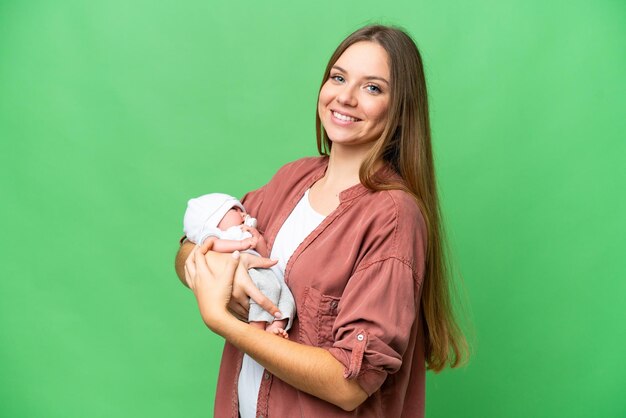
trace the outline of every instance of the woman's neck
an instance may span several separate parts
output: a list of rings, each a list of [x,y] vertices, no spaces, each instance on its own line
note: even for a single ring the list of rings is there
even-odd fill
[[[359,172],[362,164],[372,146],[357,148],[353,146],[349,147],[345,147],[338,144],[332,146],[329,157],[328,167],[324,176],[320,181],[320,185],[327,191],[331,190],[336,194],[360,182]]]
[[[328,165],[324,176],[315,183],[311,188],[309,195],[309,201],[314,210],[323,215],[329,215],[340,204],[339,195],[341,192],[355,185],[360,183],[359,171],[361,166],[367,155],[370,147],[343,147],[340,145],[333,145],[329,157]]]

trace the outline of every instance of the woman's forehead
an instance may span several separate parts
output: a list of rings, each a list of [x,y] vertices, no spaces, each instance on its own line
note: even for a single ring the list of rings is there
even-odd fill
[[[370,41],[360,41],[349,46],[339,57],[335,63],[334,67],[338,66],[352,72],[357,72],[361,73],[365,76],[372,77],[380,77],[389,80],[390,73],[389,56],[386,50],[380,44]]]

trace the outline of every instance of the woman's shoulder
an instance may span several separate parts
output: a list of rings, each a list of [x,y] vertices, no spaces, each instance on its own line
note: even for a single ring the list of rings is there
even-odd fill
[[[426,225],[425,218],[419,205],[416,198],[411,194],[403,190],[397,189],[390,190],[381,190],[370,193],[363,203],[367,206],[369,211],[394,224],[400,224],[404,230],[408,230],[426,232]]]
[[[423,277],[427,247],[428,233],[424,217],[415,198],[409,193],[402,190],[393,189],[373,191],[364,195],[353,204],[350,211],[345,212],[351,217],[359,220],[354,233],[357,238],[361,242],[360,247],[363,254],[357,270],[363,269],[381,262],[390,265],[394,265],[398,262],[410,267],[413,279],[419,280]]]
[[[416,198],[411,194],[403,190],[397,189],[393,189],[391,190],[385,190],[380,192],[388,202],[387,204],[395,207],[397,215],[402,218],[407,217],[419,219],[423,222],[424,218],[421,210]]]
[[[402,177],[390,166],[386,166],[377,172],[376,176],[381,184],[387,185],[386,189],[370,191],[366,199],[368,205],[372,205],[372,209],[381,211],[387,214],[393,214],[394,216],[403,220],[410,219],[418,219],[420,224],[425,224],[423,214],[417,198],[409,192],[406,184]]]

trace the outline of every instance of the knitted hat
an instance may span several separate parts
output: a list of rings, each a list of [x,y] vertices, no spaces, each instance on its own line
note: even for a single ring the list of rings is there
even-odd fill
[[[200,239],[203,235],[205,229],[210,228],[216,228],[222,219],[229,210],[234,207],[240,208],[243,212],[245,210],[241,203],[235,198],[229,195],[218,193],[212,193],[189,200],[186,212],[184,218],[184,234],[193,242],[200,242]]]

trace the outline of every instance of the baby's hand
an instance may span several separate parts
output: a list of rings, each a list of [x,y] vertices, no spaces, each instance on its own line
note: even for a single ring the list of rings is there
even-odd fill
[[[258,240],[257,238],[253,236],[254,237],[247,238],[244,240],[243,241],[244,245],[248,248],[246,249],[253,249],[256,247]]]
[[[254,238],[258,239],[258,238],[260,235],[259,231],[255,228],[242,224],[241,227],[242,230],[246,232],[249,232]]]

